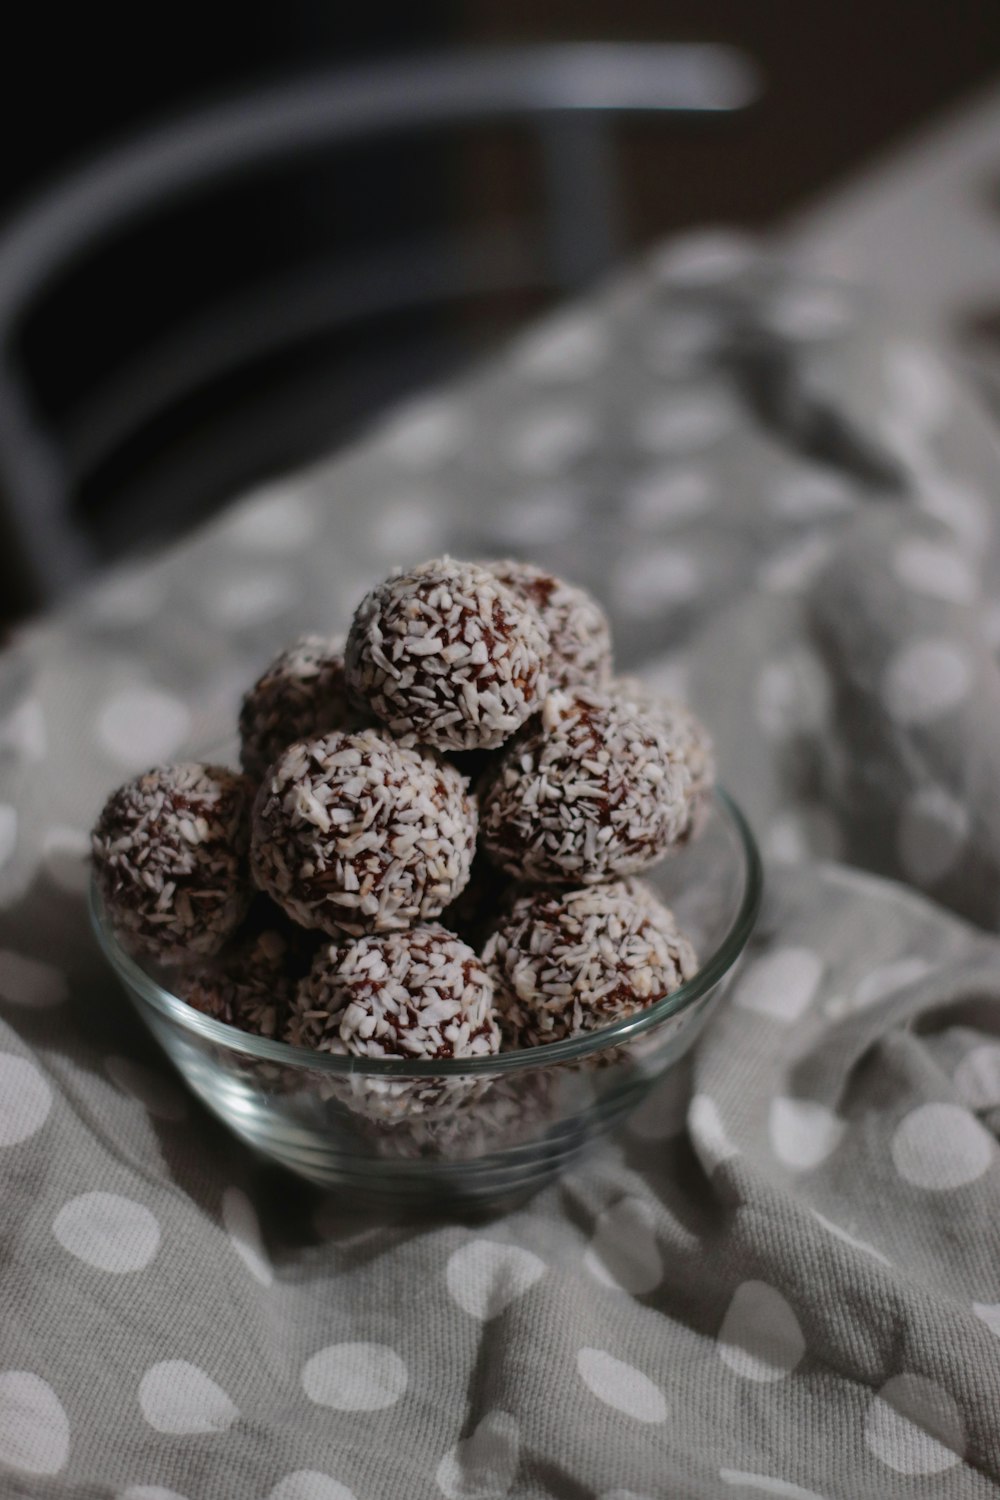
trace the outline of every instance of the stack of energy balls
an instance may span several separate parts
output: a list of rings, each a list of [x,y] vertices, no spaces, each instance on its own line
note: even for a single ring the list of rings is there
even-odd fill
[[[612,672],[611,634],[603,611],[584,591],[524,562],[466,563],[443,557],[389,577],[361,601],[345,643],[308,636],[281,653],[244,697],[240,718],[242,773],[218,765],[182,764],[155,768],[112,794],[93,829],[94,866],[107,914],[123,945],[139,959],[170,968],[172,988],[200,1011],[239,1028],[303,1047],[364,1058],[461,1059],[552,1043],[628,1017],[694,976],[696,955],[669,911],[637,876],[697,834],[715,774],[710,738],[688,709]]]

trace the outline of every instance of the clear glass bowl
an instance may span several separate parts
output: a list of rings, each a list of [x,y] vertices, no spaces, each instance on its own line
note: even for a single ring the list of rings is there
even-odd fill
[[[747,822],[733,800],[719,789],[712,799],[701,838],[647,875],[694,943],[702,964],[694,978],[637,1015],[579,1038],[492,1057],[441,1062],[360,1059],[320,1053],[253,1036],[194,1011],[124,951],[107,921],[96,884],[92,885],[92,917],[100,945],[144,1021],[196,1095],[239,1137],[265,1156],[317,1185],[419,1208],[453,1200],[491,1207],[528,1194],[562,1170],[589,1141],[609,1131],[639,1104],[656,1081],[686,1053],[724,994],[756,920],[763,886],[759,854]]]

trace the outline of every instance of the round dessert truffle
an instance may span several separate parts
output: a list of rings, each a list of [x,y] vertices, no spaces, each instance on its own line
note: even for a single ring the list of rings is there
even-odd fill
[[[537,710],[547,686],[548,637],[536,611],[485,568],[444,557],[388,579],[361,601],[345,647],[348,683],[395,736],[422,742],[443,750],[493,749],[503,743]]]
[[[664,730],[675,754],[684,762],[690,778],[691,811],[684,837],[695,837],[704,824],[712,791],[716,781],[716,765],[713,741],[705,726],[686,704],[670,696],[656,693],[635,677],[620,677],[612,683],[611,690],[616,696],[631,704],[640,712],[654,719]]]
[[[506,560],[484,564],[506,586],[534,607],[548,633],[550,648],[548,671],[550,688],[568,688],[582,684],[601,686],[608,682],[612,667],[612,645],[610,627],[604,611],[586,590],[562,580],[528,562]]]
[[[256,934],[226,959],[181,971],[175,985],[176,993],[198,1012],[250,1033],[270,1038],[280,1038],[284,1030],[298,978],[293,970],[288,942],[278,930],[270,928]]]
[[[610,695],[580,688],[547,696],[541,716],[508,748],[482,793],[482,845],[493,861],[514,877],[542,883],[591,884],[637,872],[658,860],[680,840],[690,819],[690,777],[684,764],[673,753],[663,729],[651,718]]]
[[[692,945],[678,930],[672,914],[647,887],[638,882],[616,882],[563,892],[539,892],[520,898],[485,946],[483,960],[495,984],[497,1014],[506,1046],[520,1048],[544,1044],[587,1033],[630,1016],[678,988],[695,974],[698,965]]]
[[[493,985],[475,951],[438,924],[426,924],[398,933],[375,935],[323,946],[298,990],[285,1035],[294,1045],[361,1057],[439,1060],[490,1055],[499,1050],[499,1033],[493,1013]]]
[[[296,740],[314,738],[333,731],[355,727],[361,722],[359,712],[350,705],[346,684],[342,641],[306,634],[275,658],[242,700],[239,723],[243,769],[258,782],[280,753]]]
[[[216,954],[242,921],[252,896],[246,861],[252,788],[246,777],[221,766],[186,763],[156,768],[122,786],[108,798],[91,836],[95,874],[110,921],[124,947],[133,954],[167,965]]]
[[[465,777],[431,751],[401,746],[371,729],[349,734],[339,732],[290,746],[264,776],[254,807],[251,858],[254,880],[296,923],[333,934],[390,931],[438,915],[468,881],[476,841],[477,809]]]

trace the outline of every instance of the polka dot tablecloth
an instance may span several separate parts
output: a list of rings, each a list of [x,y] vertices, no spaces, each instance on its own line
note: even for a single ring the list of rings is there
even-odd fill
[[[27,629],[0,666],[0,1494],[37,1500],[461,1500],[552,1496],[567,1500],[851,1500],[995,1496],[1000,1478],[1000,814],[1000,465],[994,432],[933,351],[858,290],[807,280],[732,236],[675,243],[594,299],[533,330],[483,373],[408,406],[347,454],[252,496],[180,548],[111,575],[62,615]],[[107,790],[127,774],[183,752],[209,752],[229,736],[240,689],[275,648],[302,629],[342,627],[361,591],[390,566],[448,548],[458,555],[529,554],[595,588],[612,609],[621,664],[690,699],[715,728],[724,777],[750,813],[768,857],[766,910],[731,998],[688,1063],[663,1082],[616,1137],[520,1210],[478,1224],[368,1216],[257,1164],[184,1091],[128,1009],[90,941],[84,909],[86,833]]]

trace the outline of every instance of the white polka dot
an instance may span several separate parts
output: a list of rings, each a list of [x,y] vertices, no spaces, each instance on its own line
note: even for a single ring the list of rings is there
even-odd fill
[[[666,1419],[668,1411],[667,1403],[661,1391],[649,1378],[638,1370],[601,1349],[585,1347],[580,1350],[577,1357],[577,1366],[580,1377],[593,1394],[605,1404],[640,1422],[647,1423],[661,1423]]]
[[[928,786],[917,791],[902,807],[897,833],[897,844],[900,863],[907,876],[917,885],[931,885],[945,877],[955,866],[966,847],[970,829],[968,810],[941,787]]]
[[[62,1470],[69,1456],[70,1432],[67,1416],[53,1389],[37,1375],[23,1371],[0,1372],[0,1463],[23,1473],[38,1475],[54,1475]]]
[[[628,489],[624,498],[629,522],[640,528],[656,529],[692,519],[704,513],[715,502],[716,494],[708,475],[700,470],[678,470],[672,468],[643,476]]]
[[[254,1277],[263,1285],[270,1285],[273,1280],[273,1271],[264,1248],[257,1214],[248,1196],[240,1188],[230,1187],[224,1191],[222,1198],[222,1218],[224,1227],[236,1253],[243,1261]]]
[[[784,1165],[794,1170],[810,1170],[821,1164],[833,1153],[844,1135],[846,1124],[827,1107],[814,1101],[779,1096],[772,1101],[769,1114],[769,1134],[773,1152]]]
[[[754,960],[737,979],[734,1000],[739,1007],[782,1022],[795,1023],[813,1002],[823,971],[823,962],[814,951],[800,947],[790,947],[777,950]]]
[[[761,728],[770,738],[784,738],[798,734],[816,733],[823,727],[830,710],[830,686],[825,671],[817,658],[804,648],[795,648],[781,658],[766,665],[758,678],[755,697],[756,717]]]
[[[24,760],[35,763],[43,761],[47,753],[48,739],[45,718],[41,703],[35,699],[26,699],[0,723],[0,748],[9,750]]]
[[[72,1199],[59,1210],[53,1222],[53,1233],[64,1249],[90,1266],[111,1273],[135,1272],[146,1267],[155,1257],[160,1241],[160,1228],[154,1215],[142,1205],[116,1194],[101,1192],[90,1192]]]
[[[35,1134],[45,1122],[52,1104],[52,1093],[45,1079],[31,1061],[13,1054],[4,1052],[0,1054],[0,1147],[13,1146]]]
[[[943,365],[926,349],[916,344],[900,342],[887,349],[884,358],[884,372],[889,404],[893,411],[920,432],[936,433],[947,420],[953,401],[953,385]]]
[[[831,556],[832,542],[827,534],[807,536],[780,550],[765,562],[758,573],[758,585],[769,593],[792,594],[803,592],[810,587]]]
[[[967,1110],[957,1105],[938,1103],[920,1106],[909,1113],[896,1129],[891,1145],[893,1161],[900,1176],[913,1185],[931,1191],[943,1191],[958,1188],[974,1181],[986,1173],[992,1164],[995,1149],[993,1138]]]
[[[857,1237],[826,1218],[813,1208],[810,1211],[815,1219],[830,1233],[836,1238],[856,1249],[870,1256],[882,1264],[892,1266],[889,1258],[869,1243]]]
[[[118,1087],[137,1101],[155,1118],[173,1122],[183,1120],[187,1114],[187,1103],[183,1095],[168,1078],[123,1056],[112,1055],[105,1058],[104,1065],[109,1076]]]
[[[176,753],[190,732],[190,715],[184,704],[160,689],[141,686],[121,690],[108,699],[99,710],[96,727],[98,742],[115,763],[128,769],[167,760]]]
[[[597,318],[574,313],[548,323],[519,342],[514,358],[518,373],[540,382],[586,380],[604,363],[607,351],[607,338],[605,328]]]
[[[288,610],[300,593],[300,587],[292,574],[274,570],[256,569],[236,572],[229,571],[212,578],[210,587],[205,590],[203,606],[207,617],[223,629],[240,630],[273,619]]]
[[[903,724],[914,724],[928,722],[954,709],[969,694],[973,681],[973,668],[967,656],[958,643],[930,639],[903,647],[891,661],[885,675],[884,696],[890,712]]]
[[[869,1450],[889,1468],[906,1475],[927,1475],[941,1473],[961,1462],[965,1447],[964,1424],[957,1404],[950,1394],[934,1382],[918,1374],[904,1373],[890,1379],[881,1389],[866,1413],[864,1435]]]
[[[520,1435],[516,1419],[506,1411],[494,1410],[486,1414],[469,1437],[455,1445],[441,1460],[436,1471],[436,1484],[448,1500],[501,1500],[508,1492],[515,1478],[519,1462]]]
[[[0,869],[4,868],[12,859],[16,851],[17,843],[18,817],[16,808],[9,804],[0,804]]]
[[[958,604],[971,604],[977,597],[979,591],[977,578],[969,562],[950,547],[913,536],[902,541],[893,555],[892,565],[895,575],[907,587],[930,596]]]
[[[431,554],[439,545],[443,530],[444,520],[438,498],[430,493],[414,490],[409,492],[394,494],[383,503],[373,507],[370,519],[370,534],[374,543],[393,558],[394,563]]]
[[[524,472],[541,474],[554,473],[573,462],[592,446],[596,436],[596,428],[587,408],[572,406],[552,406],[519,418],[511,425],[506,436],[506,452],[510,463]]]
[[[688,1115],[688,1126],[692,1142],[704,1168],[710,1173],[715,1167],[737,1155],[738,1150],[728,1137],[715,1102],[705,1094],[696,1094],[692,1100]]]
[[[822,520],[841,513],[853,507],[856,498],[849,484],[839,476],[819,470],[808,470],[785,477],[779,482],[769,502],[769,509],[780,518],[792,521]]]
[[[973,1303],[972,1310],[976,1317],[986,1324],[992,1333],[1000,1337],[1000,1303],[995,1304]]]
[[[844,291],[818,287],[803,286],[789,288],[775,297],[765,309],[764,320],[769,329],[783,338],[804,341],[826,339],[843,331],[852,320],[853,315],[850,301]]]
[[[839,825],[834,815],[825,808],[817,805],[794,808],[774,818],[769,826],[766,838],[767,852],[771,859],[784,863],[795,863],[809,858],[831,860],[839,858],[842,853],[842,840]]]
[[[116,574],[100,582],[88,598],[90,613],[99,623],[109,626],[124,628],[139,626],[154,618],[166,600],[166,588],[164,582],[147,571],[130,571]]]
[[[731,403],[719,393],[705,394],[692,393],[657,397],[640,410],[635,423],[635,440],[642,449],[651,453],[677,454],[701,451],[714,445],[730,432],[736,421]]]
[[[832,996],[824,1005],[824,1012],[832,1018],[837,1019],[873,1005],[922,978],[932,969],[927,960],[916,956],[899,958],[877,967],[862,978],[851,996]]]
[[[750,240],[726,231],[705,231],[683,237],[656,254],[652,266],[658,279],[672,286],[689,288],[715,285],[738,276],[751,265],[755,257]]]
[[[664,1270],[654,1230],[654,1213],[644,1200],[626,1198],[602,1213],[597,1220],[593,1237],[584,1256],[584,1265],[592,1275],[606,1286],[635,1295],[643,1295],[653,1290],[662,1280]]]
[[[121,1492],[118,1500],[187,1500],[176,1491],[158,1485],[134,1485]]]
[[[659,547],[629,554],[617,565],[613,583],[616,603],[620,612],[636,618],[649,618],[665,610],[685,603],[698,594],[701,586],[701,570],[699,561],[692,553],[671,547]]]
[[[543,545],[562,540],[571,535],[581,519],[581,500],[577,491],[569,486],[553,485],[513,497],[498,504],[484,521],[492,537],[522,547],[528,544]]]
[[[986,498],[969,484],[951,477],[925,471],[920,478],[916,494],[917,504],[925,511],[935,516],[950,528],[961,546],[973,557],[980,556],[989,543],[993,530],[992,508]]]
[[[965,1055],[954,1074],[954,1085],[963,1104],[971,1110],[978,1111],[1000,1108],[1000,1044],[990,1043],[974,1047]]]
[[[404,1393],[408,1380],[407,1370],[399,1356],[386,1345],[366,1342],[344,1342],[321,1349],[308,1360],[302,1371],[302,1384],[308,1398],[319,1405],[345,1411],[375,1410],[394,1405]]]
[[[90,839],[82,829],[60,826],[54,826],[45,831],[42,846],[42,861],[47,876],[52,883],[67,894],[80,895],[88,889],[90,881]]]
[[[37,959],[27,957],[8,949],[0,949],[0,998],[14,1005],[32,1009],[45,1009],[57,1006],[65,1001],[69,994],[65,975],[52,965]]]
[[[316,530],[316,519],[312,508],[302,494],[289,485],[280,484],[255,494],[240,505],[236,512],[225,518],[223,529],[226,541],[248,551],[268,556],[293,554],[306,546]]]
[[[537,1256],[518,1247],[479,1238],[463,1246],[450,1255],[446,1268],[446,1283],[452,1299],[470,1315],[482,1321],[487,1321],[497,1316],[533,1286],[544,1273],[546,1265]]]
[[[818,1493],[784,1480],[768,1476],[726,1469],[721,1469],[719,1478],[728,1484],[784,1498],[784,1500],[824,1500]]]
[[[718,1350],[721,1360],[739,1377],[757,1382],[773,1382],[783,1379],[797,1366],[805,1352],[805,1341],[796,1317],[786,1300],[772,1287],[760,1281],[747,1281],[737,1288],[728,1308],[718,1335]]]
[[[139,1388],[139,1404],[145,1420],[158,1432],[178,1435],[221,1432],[231,1427],[241,1415],[226,1393],[203,1371],[191,1363],[181,1360],[168,1360],[153,1365],[142,1378]]]
[[[453,457],[462,445],[466,425],[463,414],[451,401],[443,398],[431,398],[418,404],[413,404],[400,416],[392,420],[381,432],[381,450],[398,463],[417,469],[430,469],[443,464]]]
[[[298,1470],[288,1475],[277,1483],[268,1496],[268,1500],[355,1500],[353,1493],[345,1486],[321,1472],[310,1470]]]

